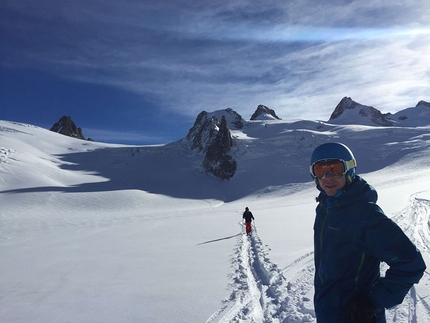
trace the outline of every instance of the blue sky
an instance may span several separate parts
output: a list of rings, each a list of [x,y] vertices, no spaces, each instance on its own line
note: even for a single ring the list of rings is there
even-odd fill
[[[373,106],[383,112],[395,112],[415,105],[421,100],[430,101],[430,0],[329,0],[249,1],[237,0],[203,1],[189,0],[145,1],[81,0],[1,0],[0,5],[0,119],[23,122],[49,128],[63,115],[70,115],[86,136],[104,142],[139,144],[151,144],[171,142],[185,137],[200,111],[208,112],[231,107],[248,120],[260,103],[274,110],[281,119],[297,119],[326,120],[342,98],[348,96],[360,103]]]

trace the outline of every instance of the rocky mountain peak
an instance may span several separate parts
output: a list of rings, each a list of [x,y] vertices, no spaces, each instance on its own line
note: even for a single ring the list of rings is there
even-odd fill
[[[219,110],[210,113],[203,111],[198,115],[194,124],[187,134],[186,138],[191,144],[191,149],[201,152],[206,152],[207,147],[214,141],[220,129],[222,117],[224,117],[229,129],[239,129],[243,128],[245,121],[237,112],[230,108],[223,110]]]
[[[229,179],[235,174],[236,168],[236,161],[228,154],[233,144],[231,134],[225,116],[222,116],[220,124],[219,130],[215,138],[207,148],[205,158],[203,162],[203,166],[206,171],[209,172],[222,179]]]
[[[272,120],[274,119],[281,120],[276,114],[274,110],[270,109],[267,107],[263,105],[258,105],[257,109],[251,117],[251,120]]]
[[[59,133],[67,136],[85,140],[85,138],[83,135],[81,127],[77,127],[70,116],[64,116],[60,118],[58,122],[53,125],[50,130],[51,131]]]
[[[422,100],[418,102],[416,106],[417,107],[422,106],[426,107],[430,107],[430,103]]]
[[[391,114],[388,113],[386,114],[381,113],[378,109],[370,106],[366,106],[356,102],[349,97],[344,97],[339,103],[336,107],[330,118],[328,122],[332,123],[353,124],[371,125],[392,126],[395,122],[390,118]]]
[[[203,111],[198,115],[194,124],[187,134],[186,138],[191,145],[191,149],[200,152],[205,153],[205,157],[203,163],[203,168],[207,171],[222,179],[229,179],[234,175],[236,168],[236,162],[228,153],[233,144],[230,128],[235,129],[239,129],[243,127],[245,122],[239,114],[229,107],[228,109],[220,110],[210,113]]]

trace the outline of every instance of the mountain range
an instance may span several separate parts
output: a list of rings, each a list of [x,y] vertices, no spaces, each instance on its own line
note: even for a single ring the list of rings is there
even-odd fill
[[[336,107],[329,120],[328,123],[345,124],[378,125],[381,126],[415,126],[420,125],[424,126],[430,124],[428,123],[430,116],[430,103],[423,101],[419,101],[415,107],[402,110],[394,114],[388,113],[383,113],[373,107],[360,104],[348,97],[344,97]]]
[[[235,143],[230,130],[238,130],[243,128],[247,122],[242,116],[232,109],[227,109],[210,112],[203,111],[198,115],[194,124],[186,136],[190,149],[203,154],[202,165],[206,172],[211,173],[220,179],[232,179],[237,169],[237,162],[229,152]],[[332,124],[354,124],[372,126],[424,126],[430,124],[430,103],[423,101],[418,102],[415,108],[409,108],[400,111],[395,114],[383,113],[373,107],[360,104],[348,97],[344,97],[335,108],[327,123]],[[81,129],[75,125],[70,116],[64,116],[49,130],[68,136],[85,140]],[[281,120],[274,110],[263,105],[259,105],[249,121],[264,120]]]
[[[205,170],[222,179],[229,179],[234,176],[237,167],[235,159],[229,154],[231,147],[236,144],[232,137],[231,140],[222,140],[219,138],[230,138],[231,134],[230,129],[242,129],[247,122],[233,109],[229,108],[225,110],[220,110],[210,113],[204,111],[200,113],[186,137],[190,144],[191,149],[206,154],[203,163]],[[373,126],[393,126],[426,125],[430,125],[430,104],[424,101],[420,101],[415,108],[410,108],[400,111],[393,115],[389,113],[384,114],[375,108],[357,103],[348,97],[344,97],[336,107],[327,123],[332,124],[353,124]],[[277,116],[275,111],[263,105],[259,105],[249,121],[263,120],[270,121],[282,120]],[[224,117],[227,124],[221,126]],[[211,147],[209,154],[208,147]]]
[[[426,262],[430,264],[430,191],[428,181],[430,177],[430,123],[427,103],[422,103],[386,118],[397,122],[394,126],[369,125],[369,110],[347,109],[332,121],[296,120],[278,120],[268,110],[254,120],[244,120],[231,110],[202,114],[190,137],[164,145],[147,146],[111,144],[79,140],[28,124],[0,120],[0,296],[0,316],[2,321],[18,323],[35,322],[53,323],[62,322],[197,322],[216,323],[245,322],[316,323],[313,307],[313,229],[317,191],[309,173],[309,161],[313,150],[322,143],[340,141],[351,147],[357,160],[357,172],[378,191],[378,204],[390,218],[399,225],[422,252]],[[415,285],[400,306],[387,310],[387,322],[404,323],[427,323],[430,316],[430,275],[427,270],[419,284]],[[255,216],[253,234],[249,237],[243,234],[242,211],[248,206]],[[223,162],[236,169],[228,181],[207,170]],[[206,123],[215,129],[211,135],[198,129]],[[351,123],[341,124],[339,119],[349,115]],[[207,155],[216,157],[205,162]]]

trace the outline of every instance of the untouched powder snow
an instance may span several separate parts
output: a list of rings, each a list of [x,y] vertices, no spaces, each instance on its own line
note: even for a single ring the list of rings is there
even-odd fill
[[[331,124],[309,121],[264,121],[248,122],[242,130],[232,130],[235,142],[231,152],[238,164],[237,172],[230,181],[222,181],[205,173],[201,166],[202,156],[187,150],[182,141],[162,146],[139,146],[109,145],[70,138],[33,126],[0,120],[0,321],[10,323],[105,322],[281,322],[285,323],[316,322],[313,307],[313,228],[316,190],[307,171],[310,154],[317,145],[329,141],[341,141],[350,146],[358,161],[357,172],[378,190],[380,205],[389,217],[398,223],[422,252],[428,265],[430,257],[430,185],[430,126],[391,128]],[[387,311],[388,322],[405,323],[430,323],[430,276],[427,270],[420,283],[412,288],[402,305]],[[247,205],[256,217],[252,237],[245,236],[241,216]]]

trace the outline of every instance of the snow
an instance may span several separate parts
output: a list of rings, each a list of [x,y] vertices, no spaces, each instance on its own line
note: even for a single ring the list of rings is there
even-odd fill
[[[317,193],[308,172],[309,157],[315,146],[328,141],[341,141],[350,146],[358,161],[358,173],[377,189],[380,207],[399,224],[422,252],[428,264],[430,256],[429,218],[430,214],[430,127],[420,120],[419,126],[399,127],[378,127],[351,125],[333,125],[321,122],[266,120],[248,122],[243,129],[232,131],[235,144],[231,152],[238,164],[237,174],[229,181],[222,181],[204,172],[201,166],[202,155],[191,152],[182,141],[160,146],[129,146],[89,142],[63,136],[38,127],[0,120],[0,322],[224,322],[315,322],[312,299],[314,199]],[[413,288],[402,305],[387,311],[388,322],[430,323],[430,276],[427,270],[420,283]],[[256,218],[253,236],[243,235],[241,215],[247,205]]]
[[[398,112],[392,115],[391,118],[396,121],[399,125],[408,126],[428,126],[428,121],[430,117],[430,106],[423,103],[414,107],[408,108]]]
[[[215,110],[217,111],[207,113],[207,119],[216,118],[218,123],[220,123],[222,119],[223,115],[229,125],[230,129],[236,129],[236,123],[239,122],[245,123],[245,120],[241,118],[241,116],[231,108],[226,108],[228,109],[220,110]]]

